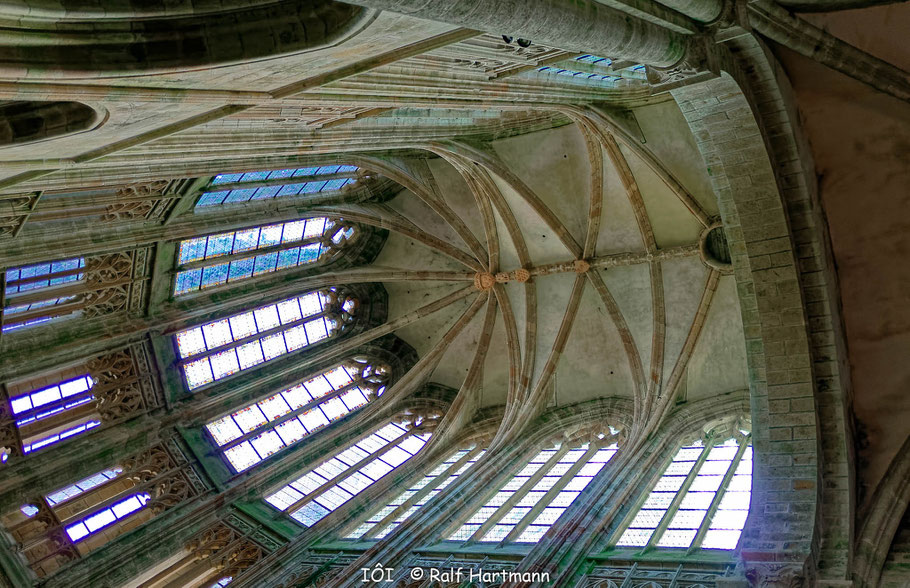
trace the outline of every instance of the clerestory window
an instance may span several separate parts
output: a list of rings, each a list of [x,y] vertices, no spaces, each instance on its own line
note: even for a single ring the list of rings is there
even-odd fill
[[[602,449],[586,443],[575,449],[564,446],[539,451],[506,483],[465,521],[446,537],[449,541],[495,543],[505,542],[536,543],[575,500],[581,492],[609,461],[617,451],[616,443]]]
[[[302,195],[308,195],[338,191],[346,186],[357,182],[359,167],[347,165],[329,165],[315,167],[219,174],[214,177],[195,205],[196,209],[213,206]]]
[[[697,441],[681,447],[655,483],[639,508],[624,527],[615,543],[616,547],[699,549],[735,550],[749,513],[752,482],[752,451],[750,435],[718,442],[709,439]]]
[[[207,424],[206,429],[234,470],[239,473],[252,467],[267,457],[283,450],[335,421],[364,406],[383,393],[389,372],[388,368],[363,357],[356,357],[316,374],[297,384]]]
[[[302,525],[310,527],[339,507],[390,473],[399,469],[424,447],[431,435],[420,426],[421,422],[418,418],[410,429],[395,422],[389,423],[351,445],[298,478],[267,496],[265,501],[280,511],[285,512]]]
[[[353,226],[338,219],[313,218],[249,228],[183,240],[178,246],[177,265],[173,292],[176,296],[246,279],[277,271],[314,263],[322,256],[341,247],[352,239],[355,233]]]
[[[387,536],[424,505],[434,498],[469,469],[485,454],[485,450],[477,447],[455,451],[387,504],[386,506],[372,513],[365,522],[346,535],[346,539],[381,539]]]
[[[5,298],[2,309],[2,332],[9,332],[44,323],[54,319],[78,314],[80,310],[78,304],[79,295],[72,287],[85,282],[85,259],[81,257],[10,268],[4,274],[4,292]]]
[[[330,288],[293,297],[179,332],[174,336],[188,390],[193,390],[314,344],[339,334],[344,326],[352,322],[358,303],[353,297],[343,297],[337,289]]]

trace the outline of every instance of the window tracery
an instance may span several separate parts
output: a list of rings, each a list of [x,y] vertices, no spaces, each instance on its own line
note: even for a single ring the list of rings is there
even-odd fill
[[[245,471],[269,456],[281,451],[336,420],[366,405],[384,392],[390,368],[363,357],[355,357],[314,375],[291,387],[206,424],[207,431],[237,473]]]
[[[189,390],[193,390],[337,335],[348,325],[352,324],[359,301],[338,288],[329,288],[293,297],[178,332],[174,337],[180,359],[180,366]]]
[[[196,209],[226,204],[278,198],[287,196],[304,195],[337,191],[357,182],[359,167],[347,165],[330,165],[314,167],[217,174],[195,204]]]
[[[484,455],[486,450],[476,446],[457,450],[442,460],[439,464],[394,498],[384,507],[372,513],[365,521],[346,536],[347,539],[383,539],[428,502],[434,498],[475,464]]]
[[[295,480],[264,498],[266,502],[280,511],[288,513],[292,518],[306,527],[310,527],[379,480],[402,466],[421,450],[430,438],[440,415],[433,414],[426,415],[410,414],[401,420],[393,421],[365,436]]]
[[[228,283],[232,283],[273,272],[314,263],[323,256],[337,250],[352,240],[357,232],[354,226],[339,219],[313,218],[255,227],[183,240],[178,247],[176,276],[173,293],[177,296]]]
[[[615,542],[616,547],[704,549],[735,550],[748,515],[751,496],[753,455],[750,435],[746,432],[740,432],[724,440],[711,436],[683,445],[676,453],[635,513],[622,528]]]
[[[29,564],[39,577],[47,576],[69,562],[85,555],[130,530],[146,522],[156,514],[173,507],[198,494],[200,484],[183,455],[161,446],[157,446],[131,457],[112,467],[43,495],[34,496],[19,508],[0,517],[4,526],[18,543]]]
[[[84,363],[4,384],[8,404],[0,409],[0,460],[5,461],[15,455],[24,455],[53,446],[86,433],[137,415],[157,403],[157,399],[147,380],[148,370],[144,369],[144,349],[138,345],[90,359]]]
[[[611,459],[618,449],[618,432],[614,429],[608,434],[600,433],[589,437],[588,442],[562,443],[539,451],[493,495],[461,524],[448,534],[447,541],[494,543],[507,542],[536,543]]]
[[[67,317],[91,317],[126,310],[139,310],[144,303],[145,278],[149,269],[149,247],[117,253],[73,258],[8,268],[4,273],[3,301],[0,310],[0,321],[3,333],[12,332]]]

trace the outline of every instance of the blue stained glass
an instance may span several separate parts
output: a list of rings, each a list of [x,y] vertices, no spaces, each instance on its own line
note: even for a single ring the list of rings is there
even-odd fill
[[[287,178],[292,176],[295,170],[293,169],[287,169],[283,170],[278,170],[274,171],[269,174],[269,179],[283,178]]]
[[[300,250],[299,246],[294,248],[279,252],[277,265],[278,269],[282,269],[296,266],[298,262],[298,257]]]
[[[278,252],[273,252],[268,254],[257,256],[255,264],[254,275],[258,275],[269,272],[274,271],[278,257]]]
[[[299,262],[300,264],[311,263],[317,260],[320,254],[322,247],[318,244],[312,244],[302,248]]]
[[[321,175],[335,173],[337,172],[340,166],[323,166],[317,171],[317,175]]]
[[[258,200],[271,199],[275,197],[279,192],[282,187],[280,186],[270,186],[268,187],[263,187],[256,189],[254,194],[251,200]]]
[[[258,248],[262,248],[269,247],[280,243],[283,225],[279,224],[280,225],[272,225],[261,228]]]
[[[196,269],[192,270],[179,272],[176,277],[175,293],[179,294],[199,289],[201,283],[202,269]]]
[[[301,189],[307,185],[305,184],[290,184],[282,186],[277,196],[295,195],[299,193]]]
[[[305,194],[317,193],[321,191],[326,182],[309,182],[305,184],[301,192]]]
[[[255,172],[248,172],[243,175],[241,181],[245,182],[250,181],[258,181],[263,180],[267,178],[270,172],[266,171],[257,171]]]
[[[316,175],[318,171],[319,167],[312,167],[310,168],[303,168],[299,169],[294,173],[294,177],[305,176]]]
[[[216,205],[222,204],[228,193],[227,191],[222,191],[220,192],[214,192],[204,193],[196,203],[197,207]]]
[[[338,172],[353,172],[357,171],[358,168],[355,166],[345,165],[343,165],[339,167]]]
[[[239,182],[243,174],[239,173],[234,174],[220,174],[214,177],[212,184],[221,184]]]
[[[219,284],[225,283],[227,280],[230,264],[225,263],[217,265],[203,268],[203,273],[201,287],[204,288]]]
[[[210,236],[206,247],[206,258],[223,255],[230,253],[233,247],[234,235],[233,233],[227,233],[225,234]]]
[[[194,261],[204,259],[207,239],[203,237],[194,239],[182,241],[180,245],[178,263],[180,265]]]
[[[233,281],[241,279],[249,278],[252,274],[255,258],[248,258],[246,259],[232,261],[231,264],[228,280]]]
[[[52,266],[51,271],[54,273],[68,271],[77,269],[82,266],[80,264],[80,260],[76,259],[70,259],[72,260],[61,261],[52,263],[51,266]]]
[[[325,185],[324,190],[328,191],[333,190],[337,190],[344,186],[347,182],[347,179],[336,179],[328,181]]]
[[[257,247],[259,236],[259,228],[247,229],[249,230],[238,231],[235,236],[233,249],[233,253],[243,252],[255,249]]]
[[[238,189],[236,190],[232,190],[224,201],[224,203],[241,202],[245,202],[249,200],[252,196],[256,189]]]
[[[41,264],[37,265],[25,267],[21,269],[21,277],[24,279],[48,274],[50,271],[50,264]]]

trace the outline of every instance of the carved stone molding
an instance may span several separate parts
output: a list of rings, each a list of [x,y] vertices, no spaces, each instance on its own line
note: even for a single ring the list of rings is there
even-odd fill
[[[746,562],[744,575],[751,585],[757,588],[799,588],[805,585],[805,576],[802,564],[793,562]]]

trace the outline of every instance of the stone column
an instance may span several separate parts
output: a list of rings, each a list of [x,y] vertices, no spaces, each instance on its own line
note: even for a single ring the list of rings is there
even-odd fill
[[[615,59],[628,59],[656,66],[671,66],[683,57],[688,42],[685,36],[617,11],[594,0],[504,0],[493,2],[486,0],[449,0],[442,2],[423,0],[349,0],[354,4],[483,31],[498,35],[516,36],[564,50],[588,53]]]

